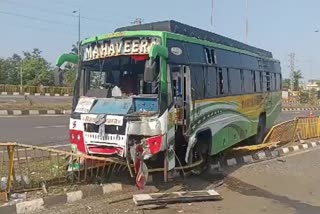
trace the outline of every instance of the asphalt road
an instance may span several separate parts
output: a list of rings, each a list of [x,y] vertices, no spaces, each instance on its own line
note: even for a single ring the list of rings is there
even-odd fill
[[[311,111],[285,111],[281,112],[281,113],[276,121],[276,123],[278,123],[293,119],[296,117],[308,117],[310,112]],[[316,116],[320,116],[320,111],[312,111],[313,115]]]
[[[68,144],[68,130],[69,116],[18,116],[16,117],[0,117],[0,142],[5,142],[9,141],[12,142],[16,142],[24,144],[35,145],[51,146],[55,145]]]
[[[311,150],[289,155],[289,156],[245,166],[226,171],[226,175],[223,179],[224,182],[222,186],[216,187],[213,183],[217,180],[212,176],[201,176],[185,179],[180,183],[173,186],[167,185],[156,188],[152,191],[176,191],[214,189],[219,192],[223,199],[220,201],[179,204],[169,205],[165,208],[157,210],[140,210],[135,207],[132,200],[132,194],[143,193],[138,191],[132,192],[125,191],[119,195],[98,196],[89,198],[70,204],[55,207],[41,211],[41,213],[54,214],[63,214],[110,213],[114,214],[127,213],[150,214],[171,214],[180,213],[193,214],[197,213],[202,214],[233,214],[237,213],[256,214],[320,214],[320,190],[319,186],[320,178],[320,148]],[[110,201],[119,201],[111,204]],[[122,201],[121,198],[127,198]]]
[[[68,144],[68,130],[69,116],[18,116],[16,117],[0,117],[0,142],[12,141],[21,143],[25,144],[36,145],[50,146],[51,145],[59,145]],[[303,111],[299,112],[282,112],[277,121],[277,123],[288,120],[292,119],[298,116],[308,116],[309,112],[307,111]],[[320,115],[320,111],[315,111],[313,115]]]
[[[52,96],[26,96],[35,102],[40,103],[51,103],[60,102],[58,103],[65,102],[71,102],[72,100],[72,96],[66,97],[62,96],[58,97]],[[13,103],[26,100],[24,96],[1,96],[0,94],[0,103],[7,103],[9,102]]]

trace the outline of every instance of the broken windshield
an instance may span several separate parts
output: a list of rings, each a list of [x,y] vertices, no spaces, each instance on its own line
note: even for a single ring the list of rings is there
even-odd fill
[[[132,55],[130,56],[117,56],[103,59],[99,59],[88,61],[83,63],[84,72],[85,76],[84,80],[85,82],[85,92],[86,96],[106,97],[117,96],[128,96],[146,94],[158,94],[158,78],[153,82],[150,83],[144,82],[143,77],[145,62],[149,59],[148,55]],[[157,74],[159,74],[159,61],[157,58],[156,62],[156,66]],[[108,95],[105,93],[110,93],[110,90],[113,95]]]

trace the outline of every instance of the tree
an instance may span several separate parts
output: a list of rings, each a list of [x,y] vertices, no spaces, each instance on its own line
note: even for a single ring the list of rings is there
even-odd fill
[[[309,95],[310,95],[308,91],[301,91],[300,94],[300,103],[304,103],[304,104],[309,102]]]
[[[38,48],[34,48],[32,52],[23,52],[24,54],[23,67],[23,83],[29,85],[52,85],[53,83],[53,72],[51,68],[49,63],[41,56],[41,52]]]
[[[22,60],[21,56],[17,54],[13,54],[12,57],[8,58],[7,60],[9,64],[7,80],[6,83],[9,84],[16,85],[20,84],[20,71],[22,64]]]
[[[6,84],[8,80],[9,70],[10,72],[11,66],[8,60],[3,58],[0,58],[0,84]]]
[[[318,104],[317,103],[317,92],[315,88],[311,88],[309,92],[309,104],[314,105]]]
[[[73,87],[75,83],[76,79],[76,66],[74,64],[68,63],[67,63],[65,67],[64,80],[64,86],[71,87]]]
[[[290,89],[291,81],[290,79],[286,78],[287,79],[283,79],[282,84],[283,89]]]
[[[294,71],[293,74],[293,91],[298,91],[300,89],[299,84],[300,80],[303,78],[302,74],[300,70],[296,70],[298,71]]]

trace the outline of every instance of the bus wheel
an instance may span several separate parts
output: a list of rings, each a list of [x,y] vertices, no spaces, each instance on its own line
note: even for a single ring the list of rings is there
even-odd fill
[[[189,164],[191,165],[203,160],[202,163],[192,168],[191,172],[194,174],[198,175],[202,173],[207,169],[207,165],[209,157],[208,150],[208,144],[205,143],[200,141],[201,142],[196,143],[196,144],[190,152],[189,159]]]
[[[261,144],[264,138],[264,137],[266,130],[266,119],[264,115],[263,115],[259,117],[259,121],[258,125],[257,132],[255,139],[255,144]]]

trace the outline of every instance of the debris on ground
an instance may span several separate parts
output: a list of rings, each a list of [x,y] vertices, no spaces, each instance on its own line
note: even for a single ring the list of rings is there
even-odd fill
[[[165,208],[167,205],[166,203],[161,203],[163,204],[153,204],[145,205],[138,207],[138,209],[143,210],[153,210]]]
[[[209,201],[220,200],[222,199],[219,193],[212,189],[211,190],[195,191],[183,191],[179,192],[163,193],[141,194],[139,194],[133,195],[133,200],[136,205],[136,206],[149,205],[151,204],[156,205],[166,204],[179,203],[187,203],[205,201]]]

